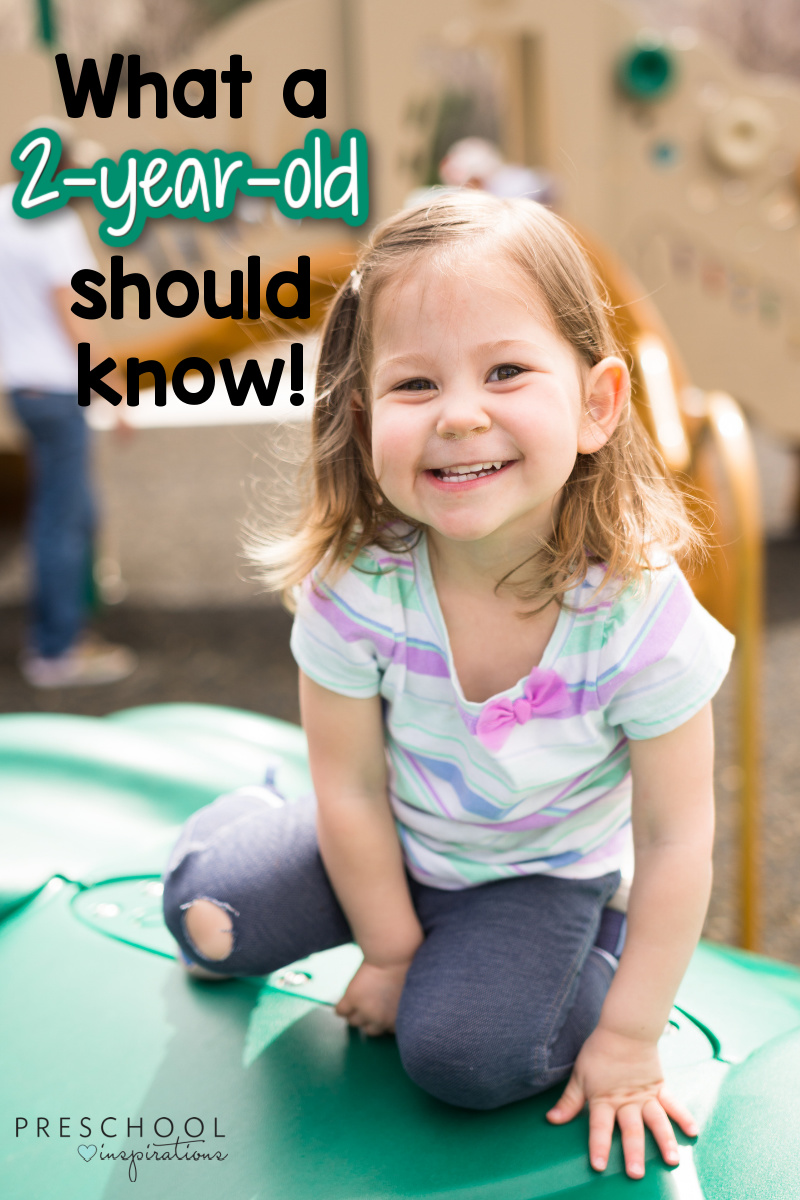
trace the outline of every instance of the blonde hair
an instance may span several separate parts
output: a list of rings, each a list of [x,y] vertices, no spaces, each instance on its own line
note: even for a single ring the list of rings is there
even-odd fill
[[[392,506],[382,493],[372,463],[369,376],[373,317],[379,292],[422,259],[437,255],[446,268],[468,249],[472,253],[490,245],[493,258],[503,254],[530,288],[531,300],[543,300],[558,332],[588,369],[619,350],[614,331],[614,314],[603,288],[569,226],[546,208],[526,199],[501,199],[476,191],[444,193],[391,217],[376,228],[353,273],[333,299],[323,325],[305,496],[293,536],[274,541],[263,537],[251,553],[267,586],[281,590],[291,608],[291,590],[318,566],[323,574],[351,562],[370,544],[394,553],[408,546],[408,529],[424,529]],[[498,583],[540,608],[579,584],[593,562],[606,565],[605,578],[623,586],[637,581],[662,562],[664,553],[682,556],[701,550],[703,538],[689,521],[681,496],[629,400],[611,438],[593,454],[579,454],[563,492],[553,536],[532,549],[536,580],[525,579],[524,562]]]

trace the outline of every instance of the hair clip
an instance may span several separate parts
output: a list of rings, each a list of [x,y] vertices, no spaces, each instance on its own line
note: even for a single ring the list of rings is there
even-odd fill
[[[353,292],[358,292],[360,288],[362,280],[362,276],[361,271],[357,269],[353,269],[350,273],[351,284]]]

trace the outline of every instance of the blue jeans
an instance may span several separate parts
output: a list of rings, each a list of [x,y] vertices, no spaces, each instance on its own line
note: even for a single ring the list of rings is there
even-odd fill
[[[57,657],[69,649],[85,625],[95,519],[90,481],[89,432],[75,393],[59,393],[17,389],[10,393],[11,404],[30,437],[32,472],[32,491],[29,529],[34,585],[30,637],[31,649],[43,657]]]
[[[593,948],[603,908],[619,885],[619,872],[578,882],[539,875],[508,879],[458,891],[445,891],[409,880],[410,893],[425,935],[408,972],[397,1015],[396,1034],[401,1061],[411,1080],[440,1099],[463,1108],[488,1109],[531,1096],[567,1078],[582,1044],[595,1026],[614,971],[610,961]],[[251,787],[222,797],[193,815],[183,828],[164,876],[164,911],[167,926],[188,957],[221,974],[263,975],[313,953],[354,940],[352,933],[326,874],[317,847],[314,797],[284,804],[268,787]],[[228,959],[208,960],[187,939],[183,912],[197,899],[212,900],[226,909],[233,922],[233,949]]]

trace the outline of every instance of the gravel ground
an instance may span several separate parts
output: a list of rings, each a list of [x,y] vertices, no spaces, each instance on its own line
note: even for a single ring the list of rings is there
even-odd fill
[[[97,465],[104,512],[103,554],[121,563],[127,592],[124,601],[101,611],[95,624],[108,638],[132,645],[141,664],[131,679],[104,688],[45,691],[30,689],[19,676],[15,661],[24,631],[25,562],[18,529],[0,528],[0,712],[47,711],[99,716],[125,707],[168,701],[193,701],[234,706],[298,721],[296,672],[288,647],[290,617],[257,587],[240,551],[241,522],[257,501],[264,521],[280,521],[274,496],[292,496],[296,459],[304,438],[304,426],[144,430],[126,446],[105,435],[98,439]],[[800,537],[788,537],[769,545],[764,677],[763,818],[763,951],[800,965],[800,743],[797,737],[797,715],[800,710]],[[707,937],[728,943],[737,941],[737,877],[738,775],[735,763],[735,669],[716,700],[718,833],[715,855],[715,885],[706,927]]]

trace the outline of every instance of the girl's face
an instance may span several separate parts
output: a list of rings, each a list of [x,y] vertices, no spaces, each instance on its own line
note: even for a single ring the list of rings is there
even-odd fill
[[[606,359],[592,370],[580,364],[571,346],[559,335],[543,305],[529,302],[511,269],[499,261],[487,268],[484,260],[479,269],[442,273],[425,263],[398,284],[386,286],[376,301],[371,378],[373,462],[383,493],[398,510],[446,538],[461,542],[550,536],[558,498],[580,452],[588,453],[605,443],[617,422],[628,376],[620,359]]]

